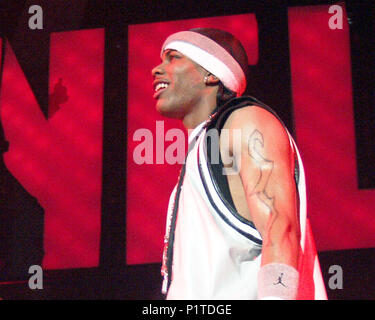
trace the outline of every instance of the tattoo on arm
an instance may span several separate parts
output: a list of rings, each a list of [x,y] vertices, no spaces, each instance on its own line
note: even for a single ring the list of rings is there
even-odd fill
[[[253,189],[250,194],[251,196],[254,195],[268,208],[271,215],[271,223],[272,225],[278,213],[274,206],[274,197],[270,197],[267,193],[267,186],[273,170],[274,166],[274,161],[265,158],[262,153],[262,149],[264,149],[264,139],[262,134],[258,130],[254,130],[252,134],[250,135],[248,143],[248,150],[250,157],[254,159],[255,163],[259,170],[259,177]]]

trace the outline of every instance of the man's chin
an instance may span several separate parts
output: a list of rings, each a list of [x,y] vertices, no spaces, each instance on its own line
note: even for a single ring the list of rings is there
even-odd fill
[[[158,101],[158,102],[156,105],[156,111],[163,116],[168,118],[177,119],[182,119],[183,114],[182,116],[181,112],[176,112],[176,110],[169,108],[168,107],[163,105]]]

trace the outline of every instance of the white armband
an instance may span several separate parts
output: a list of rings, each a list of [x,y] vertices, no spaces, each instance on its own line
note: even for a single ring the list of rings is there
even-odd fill
[[[258,300],[295,300],[297,296],[299,277],[298,271],[293,267],[289,265],[280,263],[272,263],[264,265],[260,268],[258,275]]]

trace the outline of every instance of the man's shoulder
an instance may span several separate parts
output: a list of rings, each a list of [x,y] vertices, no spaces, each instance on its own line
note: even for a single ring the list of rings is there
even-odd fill
[[[275,131],[275,133],[281,131],[286,131],[281,121],[271,112],[260,106],[256,105],[248,105],[243,107],[242,107],[235,110],[230,114],[224,126],[225,128],[232,129],[240,129],[248,127],[252,128],[253,127],[257,129],[265,129]]]
[[[290,142],[288,133],[282,122],[271,112],[261,107],[254,105],[250,105],[233,111],[224,125],[223,129],[227,129],[229,134],[232,138],[229,148],[233,151],[234,144],[234,140],[239,139],[243,150],[247,150],[249,141],[256,136],[258,141],[259,140],[269,154],[275,155],[281,152],[286,155],[290,153]]]

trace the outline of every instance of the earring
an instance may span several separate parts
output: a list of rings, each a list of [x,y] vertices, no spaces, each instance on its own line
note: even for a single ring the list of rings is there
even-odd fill
[[[205,76],[204,79],[204,83],[207,84],[208,80],[208,76]]]

